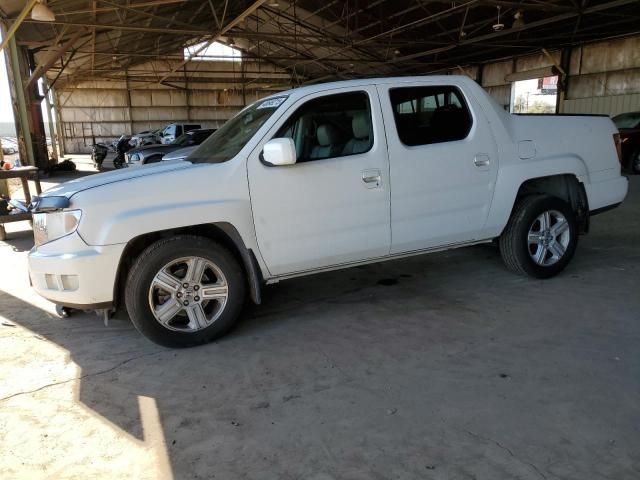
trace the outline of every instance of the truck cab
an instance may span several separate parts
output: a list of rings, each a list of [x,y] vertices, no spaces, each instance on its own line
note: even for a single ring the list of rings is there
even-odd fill
[[[176,140],[175,139],[179,137],[185,133],[191,130],[199,129],[202,127],[198,124],[193,124],[173,123],[168,125],[162,130],[161,135],[161,144],[169,144]]]

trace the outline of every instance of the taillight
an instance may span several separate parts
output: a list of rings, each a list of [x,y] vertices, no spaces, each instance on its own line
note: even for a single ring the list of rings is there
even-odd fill
[[[613,138],[616,149],[616,150],[620,164],[622,165],[622,150],[621,145],[620,134],[619,133],[615,133],[614,135],[613,133]]]

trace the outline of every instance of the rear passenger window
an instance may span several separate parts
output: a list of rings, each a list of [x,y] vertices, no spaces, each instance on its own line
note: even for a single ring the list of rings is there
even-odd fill
[[[370,106],[368,95],[364,92],[352,92],[340,94],[329,95],[316,98],[307,102],[297,109],[279,130],[273,138],[292,138],[296,148],[297,162],[301,162],[346,156],[355,154],[364,153],[370,150],[373,144],[373,133]]]
[[[436,87],[411,87],[395,88],[390,90],[390,98],[394,114],[395,123],[399,138],[405,145],[412,146],[431,144],[464,139],[468,135],[472,125],[472,117],[461,93],[456,87],[446,86]]]

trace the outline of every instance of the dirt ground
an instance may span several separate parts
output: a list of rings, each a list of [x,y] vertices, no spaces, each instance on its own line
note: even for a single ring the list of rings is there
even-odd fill
[[[240,327],[223,340],[203,347],[177,351],[157,347],[140,336],[122,314],[106,327],[94,314],[79,314],[63,320],[55,315],[53,305],[35,295],[29,286],[25,260],[33,242],[26,222],[8,225],[9,239],[0,243],[0,478],[7,479],[361,479],[639,479],[640,472],[640,176],[632,179],[630,196],[621,208],[593,218],[591,234],[581,238],[575,259],[560,277],[540,282],[507,273],[494,246],[486,245],[287,281],[264,289],[265,305],[248,308]]]

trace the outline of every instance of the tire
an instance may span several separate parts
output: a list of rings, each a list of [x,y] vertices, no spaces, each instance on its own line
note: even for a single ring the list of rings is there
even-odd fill
[[[159,345],[175,348],[192,347],[210,342],[224,335],[235,325],[244,305],[246,294],[246,283],[242,269],[235,257],[226,248],[207,238],[189,235],[180,235],[157,241],[144,250],[136,260],[128,276],[125,295],[126,306],[133,324],[146,337]],[[210,296],[211,300],[207,300],[204,296]],[[190,272],[198,272],[190,276]]]
[[[577,244],[578,232],[575,214],[569,205],[559,198],[546,195],[531,195],[523,198],[516,204],[506,227],[499,239],[499,245],[502,258],[507,268],[516,273],[536,278],[550,278],[561,272],[567,265],[574,255]],[[544,228],[543,221],[548,227]]]

